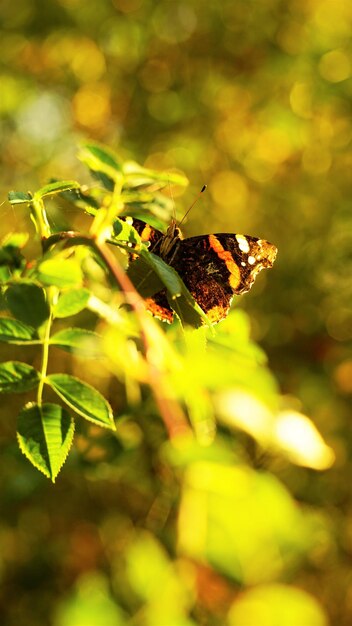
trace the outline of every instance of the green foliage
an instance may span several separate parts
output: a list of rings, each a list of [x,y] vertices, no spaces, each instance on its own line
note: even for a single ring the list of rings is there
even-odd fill
[[[54,316],[57,318],[62,318],[69,317],[75,315],[83,310],[86,306],[88,302],[90,294],[89,290],[85,288],[71,289],[72,290],[63,291],[59,296],[54,306]]]
[[[46,295],[44,289],[32,283],[27,283],[24,281],[20,283],[9,285],[5,292],[5,300],[10,313],[17,319],[36,328],[40,327],[45,320],[49,318],[49,307],[46,299]]]
[[[44,261],[38,266],[37,275],[38,280],[42,282],[45,285],[50,285],[62,288],[66,287],[81,286],[83,278],[80,266],[76,261],[62,258],[58,258],[56,259],[49,259]]]
[[[39,340],[37,330],[18,320],[7,318],[0,318],[0,340],[4,342],[18,344],[35,342]]]
[[[101,426],[106,427],[111,429],[115,429],[111,407],[107,401],[93,388],[89,385],[72,376],[65,374],[52,374],[46,377],[46,382],[69,407],[85,418]]]
[[[67,411],[61,407],[52,403],[38,404],[30,403],[23,408],[18,417],[18,425],[17,436],[20,449],[36,468],[42,472],[54,482],[66,458],[72,443],[74,432],[74,422]]]
[[[14,392],[24,392],[34,388],[39,384],[39,373],[31,366],[25,363],[10,361],[1,364],[0,369],[0,389],[1,393]]]
[[[286,487],[270,472],[270,459],[320,470],[330,467],[335,456],[308,418],[285,402],[262,349],[252,340],[247,314],[236,309],[217,327],[212,327],[176,272],[150,250],[125,216],[129,213],[161,218],[156,198],[165,184],[184,185],[186,181],[180,173],[170,176],[127,162],[101,145],[83,145],[80,156],[98,182],[87,190],[72,182],[55,182],[32,194],[13,192],[8,197],[13,206],[25,202],[42,244],[42,253],[20,264],[14,277],[11,268],[13,256],[3,254],[3,313],[0,319],[0,341],[36,351],[35,366],[15,359],[0,364],[0,393],[36,393],[36,398],[23,406],[17,417],[17,436],[20,449],[33,466],[54,482],[69,453],[76,425],[79,441],[94,441],[100,426],[107,431],[105,446],[115,445],[116,460],[110,459],[111,471],[125,476],[128,488],[141,490],[144,498],[151,498],[149,452],[141,447],[144,436],[152,450],[153,461],[165,469],[172,495],[152,495],[148,525],[157,528],[175,505],[178,510],[177,541],[180,562],[172,560],[158,534],[127,532],[124,604],[130,612],[142,605],[144,625],[169,624],[176,626],[192,626],[198,609],[195,597],[196,564],[204,564],[235,585],[261,585],[261,598],[272,598],[280,587],[274,586],[320,547],[316,532],[325,522],[298,506]],[[76,615],[85,615],[87,625],[102,610],[101,624],[124,623],[123,611],[112,602],[102,577],[93,584],[106,590],[98,596],[85,593],[92,583],[82,578],[75,593],[57,607],[57,624],[75,624]],[[79,231],[52,228],[44,199],[53,195],[73,204],[90,221]],[[324,626],[324,615],[311,597],[282,587],[282,594],[302,623]],[[158,322],[145,310],[142,297],[148,296],[165,287],[176,318],[171,327]],[[228,624],[240,624],[247,602],[258,624],[255,599],[249,594],[219,611]],[[20,257],[25,237],[11,235],[11,248]],[[106,380],[115,382],[115,393],[108,400]],[[280,622],[289,624],[281,606],[277,607]],[[267,456],[261,472],[254,466]],[[68,355],[69,373],[61,354]],[[209,620],[216,610],[209,607]],[[50,400],[54,393],[59,404]]]
[[[56,436],[65,414],[48,408],[43,412],[43,390],[45,385],[50,387],[71,410],[95,424],[111,429],[115,429],[110,403],[92,386],[74,376],[64,373],[47,374],[49,351],[51,345],[87,358],[104,357],[99,345],[101,337],[87,328],[67,327],[53,333],[52,326],[56,318],[65,319],[79,313],[89,306],[89,300],[92,294],[97,263],[119,282],[115,257],[110,259],[102,237],[124,250],[130,251],[130,245],[144,262],[144,282],[150,285],[150,278],[157,277],[161,286],[168,289],[171,303],[182,297],[183,303],[173,306],[181,312],[180,319],[185,320],[181,309],[191,309],[196,322],[204,315],[188,292],[176,272],[148,250],[133,227],[119,216],[129,204],[132,192],[134,203],[138,202],[140,190],[153,185],[153,189],[162,188],[167,180],[175,184],[186,184],[185,178],[178,174],[171,177],[130,163],[125,164],[112,151],[97,145],[89,144],[82,148],[80,155],[83,161],[100,181],[109,181],[100,192],[100,206],[91,225],[90,234],[70,232],[51,233],[43,198],[79,189],[79,185],[73,181],[51,183],[31,195],[13,191],[8,196],[12,204],[27,203],[37,231],[42,237],[43,255],[23,268],[15,283],[10,280],[3,283],[4,307],[12,317],[1,317],[0,322],[0,338],[3,342],[42,346],[42,364],[40,373],[27,364],[9,362],[0,366],[3,392],[28,390],[38,387],[37,405],[28,412],[26,408],[20,413],[21,433],[19,439],[21,448],[34,465],[54,480],[66,456],[73,438],[65,439],[61,454],[58,458]],[[36,428],[32,438],[40,449],[45,449],[45,460],[42,452],[33,453],[29,442],[30,434],[24,435],[23,424],[26,415],[30,415],[31,428],[37,418],[42,425],[48,417],[52,428]],[[151,322],[143,311],[140,331],[146,333],[147,345],[154,340]],[[146,356],[146,366],[156,368],[156,364]],[[92,263],[92,270],[85,270],[88,263]],[[12,238],[12,247],[16,246],[16,239]],[[148,380],[152,388],[155,382]],[[126,303],[130,303],[126,292]],[[18,246],[23,242],[17,239]],[[123,280],[120,286],[125,289]]]
[[[90,356],[91,358],[99,356],[101,352],[99,348],[100,341],[100,337],[98,334],[88,330],[79,328],[66,328],[56,333],[50,337],[50,345],[56,345],[69,352],[76,352],[86,357]]]
[[[0,403],[0,577],[1,625],[106,626],[165,626],[318,626],[351,624],[351,408],[352,380],[351,250],[352,246],[351,177],[351,55],[352,3],[347,0],[268,0],[256,1],[83,0],[0,1],[1,58],[0,65],[1,190],[0,250],[1,316],[26,325],[3,327],[0,361],[6,363],[0,379],[8,391]],[[139,167],[132,159],[142,164],[138,188],[123,188],[124,206],[118,206],[108,246],[124,269],[127,259],[126,247],[139,245],[136,233],[117,218],[132,215],[162,230],[169,224],[171,196],[181,219],[204,182],[209,186],[182,226],[186,236],[225,231],[253,234],[274,242],[280,251],[273,270],[260,277],[251,292],[236,301],[230,316],[213,330],[161,326],[157,331],[153,320],[144,330],[103,259],[87,243],[92,219],[105,208],[122,172],[136,181]],[[27,401],[36,402],[40,384],[43,402],[65,406],[76,422],[75,442],[54,487],[16,448],[15,417]],[[40,376],[45,351],[48,357],[47,374],[66,373],[91,385],[108,400],[115,414],[116,431],[102,428],[75,413]],[[38,279],[38,263],[73,256],[82,270],[83,287],[52,287]],[[180,408],[194,435],[191,441],[168,436],[163,416],[178,413]],[[81,146],[94,180],[74,160],[75,142],[88,136],[89,147]],[[192,181],[187,194],[166,179],[184,170]],[[141,264],[141,287],[156,288],[161,279]],[[47,183],[60,185],[61,194],[34,194]],[[164,171],[164,194],[150,180]],[[12,195],[13,204],[4,201],[9,188],[23,191]],[[95,144],[95,140],[118,148],[118,154]],[[18,288],[34,298],[28,307]],[[77,342],[81,331],[96,333]],[[60,234],[71,231],[72,245]],[[249,583],[262,577],[268,572],[267,582]]]
[[[1,57],[0,62],[1,193],[0,248],[1,317],[26,325],[3,327],[0,362],[14,363],[3,370],[4,385],[30,380],[36,385],[25,392],[3,394],[0,406],[0,610],[2,626],[152,625],[186,626],[318,626],[351,624],[351,410],[352,376],[351,251],[352,247],[351,176],[351,57],[352,3],[347,0],[264,0],[260,1],[80,0],[3,0],[0,4]],[[105,204],[124,167],[124,178],[141,162],[140,187],[123,189],[124,203],[116,212],[120,218],[131,215],[164,230],[171,216],[170,197],[180,220],[205,182],[208,189],[183,223],[185,237],[213,232],[247,233],[273,241],[280,251],[272,272],[260,276],[250,293],[236,300],[230,317],[212,330],[163,326],[147,325],[156,340],[147,356],[160,367],[148,368],[144,332],[103,259],[86,246],[92,220]],[[16,416],[27,401],[35,401],[41,383],[44,403],[66,404],[36,373],[42,370],[44,338],[48,351],[48,374],[67,373],[97,389],[114,409],[116,432],[96,425],[66,406],[76,423],[74,444],[54,486],[18,452],[15,442]],[[39,261],[63,258],[74,257],[82,270],[83,287],[51,287],[37,279]],[[30,306],[9,310],[5,290],[27,284],[43,290],[48,296],[34,315]],[[160,412],[165,398],[173,416],[180,407],[194,434],[192,441],[169,437]],[[128,258],[123,244],[139,245],[133,228],[123,233],[117,216],[109,246],[124,269]],[[38,196],[28,212],[36,189],[74,179],[80,182],[57,195]],[[94,172],[93,180],[75,160],[75,144],[87,136],[90,148],[81,147]],[[185,170],[192,184],[185,193],[167,178]],[[149,170],[165,173],[164,193],[151,181]],[[161,281],[154,272],[142,286],[152,291]],[[31,220],[38,224],[45,204],[46,217],[36,238]],[[248,583],[257,574],[272,573],[268,582]],[[95,140],[119,149],[118,155],[95,145]],[[10,205],[5,201],[8,189],[19,189]],[[76,345],[81,329],[100,335],[84,338]],[[239,485],[218,484],[235,475]],[[73,246],[59,235],[71,231]],[[48,332],[45,305],[52,317]],[[259,508],[264,491],[269,502]],[[58,334],[61,348],[52,342]],[[279,507],[276,526],[274,503]]]

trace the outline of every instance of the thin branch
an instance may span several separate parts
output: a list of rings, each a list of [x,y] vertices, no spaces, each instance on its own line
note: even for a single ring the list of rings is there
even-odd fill
[[[145,349],[145,355],[149,370],[149,383],[162,418],[171,440],[184,435],[190,436],[192,432],[185,415],[180,405],[169,387],[165,374],[156,363],[152,355],[154,338],[150,336],[150,325],[152,321],[147,314],[143,300],[105,242],[99,241],[96,237],[84,236],[77,232],[68,231],[55,234],[43,242],[43,249],[48,250],[52,244],[65,241],[67,245],[86,245],[92,247],[102,259],[114,280],[123,291],[126,303],[130,305],[137,317],[140,325],[142,338]]]

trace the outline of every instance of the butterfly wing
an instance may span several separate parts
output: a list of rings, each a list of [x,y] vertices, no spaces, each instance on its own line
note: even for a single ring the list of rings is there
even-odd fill
[[[257,275],[262,269],[272,267],[278,251],[274,245],[265,240],[245,235],[220,233],[211,235],[197,236],[182,240],[176,236],[169,255],[162,253],[165,235],[139,220],[134,220],[133,224],[138,231],[144,241],[150,241],[150,251],[162,256],[164,261],[173,267],[178,273],[195,300],[207,315],[211,323],[215,323],[226,317],[234,294],[238,295],[244,293],[250,289]],[[173,318],[173,311],[168,301],[166,290],[163,290],[146,299],[146,306],[153,314],[163,320],[171,322]]]
[[[215,323],[226,317],[234,294],[238,295],[244,293],[250,289],[257,275],[262,269],[272,267],[276,257],[277,251],[276,247],[267,241],[249,236],[226,234],[219,234],[193,237],[178,241],[176,250],[169,262],[179,274],[188,289],[196,301],[206,314],[211,323]],[[147,308],[155,315],[163,320],[172,321],[173,317],[173,312],[168,302],[166,290],[162,290],[146,301]]]
[[[249,236],[237,235],[220,233],[212,235],[198,236],[179,241],[177,251],[172,264],[183,280],[186,286],[212,323],[218,322],[227,315],[233,296],[244,293],[250,289],[257,275],[262,269],[272,267],[277,251],[276,247],[267,241]]]

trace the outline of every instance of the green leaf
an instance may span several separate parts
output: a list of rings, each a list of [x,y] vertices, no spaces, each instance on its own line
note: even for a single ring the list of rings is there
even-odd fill
[[[47,376],[45,382],[51,386],[52,388],[67,405],[86,419],[101,426],[115,430],[112,410],[109,404],[101,394],[96,389],[77,378],[66,374],[52,374]]]
[[[97,144],[92,143],[83,145],[78,157],[90,170],[97,179],[102,182],[103,186],[110,191],[113,191],[115,183],[117,181],[121,182],[122,176],[121,164],[119,162],[117,155],[110,150]]]
[[[151,297],[151,296],[165,288],[165,284],[159,276],[150,265],[147,259],[142,255],[137,259],[130,263],[127,274],[137,290],[143,298]]]
[[[29,192],[22,192],[10,191],[8,195],[8,199],[11,204],[20,204],[27,203],[32,201],[32,194]]]
[[[96,333],[88,330],[77,328],[68,328],[55,333],[50,339],[50,344],[55,345],[69,352],[73,352],[79,356],[86,357],[97,358],[101,353],[100,348],[99,350],[100,336]]]
[[[128,189],[122,191],[122,197],[125,207],[121,213],[120,217],[128,216],[137,218],[144,222],[148,223],[155,228],[163,232],[170,221],[173,210],[173,204],[171,200],[160,192],[136,189]]]
[[[23,408],[18,417],[18,425],[17,436],[20,448],[24,455],[30,460],[32,464],[54,482],[67,456],[72,443],[74,431],[74,421],[66,410],[61,406],[54,404],[45,404],[40,407],[32,403]]]
[[[83,209],[87,212],[94,215],[99,207],[99,203],[94,197],[84,190],[80,189],[70,190],[72,189],[60,192],[60,197],[64,198],[66,201],[71,203],[77,207]]]
[[[32,326],[38,328],[48,318],[50,313],[45,292],[42,288],[32,283],[18,283],[8,287],[5,294],[5,298],[8,307],[13,316],[19,320]]]
[[[122,241],[136,245],[141,245],[141,239],[138,233],[134,227],[130,224],[124,220],[116,219],[113,224],[114,240]]]
[[[51,183],[36,191],[33,198],[40,199],[46,196],[53,195],[70,190],[76,189],[80,189],[80,184],[75,181],[58,181]]]
[[[110,149],[105,146],[100,145],[92,142],[83,145],[81,151],[79,155],[80,160],[86,163],[89,161],[89,167],[91,167],[90,163],[94,163],[96,165],[100,164],[103,169],[106,166],[121,173],[122,169],[122,165],[116,153]],[[104,169],[100,170],[104,172]]]
[[[90,295],[89,289],[81,288],[79,289],[73,289],[63,292],[60,296],[54,308],[54,316],[58,318],[63,318],[75,315],[84,309],[89,299]]]
[[[133,161],[128,161],[123,164],[123,170],[128,186],[150,185],[152,183],[159,182],[164,186],[168,184],[175,184],[184,187],[188,185],[188,179],[183,174],[174,172],[157,171],[142,167],[137,163]]]
[[[141,250],[139,258],[131,263],[127,273],[130,278],[139,292],[144,297],[148,297],[166,287],[172,296],[176,297],[180,295],[182,291],[182,282],[176,271],[172,267],[168,265],[159,257],[147,251]]]
[[[37,271],[38,276],[41,282],[48,285],[53,285],[61,288],[80,284],[82,281],[82,271],[79,263],[71,259],[49,259],[40,264]]]
[[[16,392],[18,393],[25,392],[36,387],[39,382],[39,373],[31,366],[25,363],[14,361],[0,363],[0,393],[7,393]]]
[[[0,341],[8,343],[20,344],[27,343],[37,343],[38,339],[38,335],[36,329],[17,320],[12,319],[8,318],[0,318]]]
[[[175,298],[181,295],[184,286],[182,280],[174,269],[163,261],[160,257],[152,253],[142,251],[142,257],[146,260],[148,264],[155,272],[160,278],[167,289],[170,295]]]
[[[138,291],[144,298],[150,297],[159,291],[165,288],[167,289],[168,300],[171,307],[176,313],[183,324],[187,324],[193,327],[198,327],[204,324],[209,324],[207,317],[192,296],[175,270],[175,269],[168,265],[158,256],[145,250],[141,250],[139,258],[131,263],[127,273],[133,283]]]

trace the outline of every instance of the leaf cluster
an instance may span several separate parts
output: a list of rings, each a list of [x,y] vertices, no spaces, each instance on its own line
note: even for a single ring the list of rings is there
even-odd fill
[[[330,465],[332,454],[308,420],[303,427],[316,444],[315,451],[300,455],[297,445],[286,442],[280,431],[280,400],[276,383],[266,364],[265,354],[250,340],[247,318],[239,311],[233,312],[217,331],[207,325],[206,317],[187,290],[178,274],[150,250],[133,226],[133,217],[138,218],[164,229],[172,207],[161,191],[166,184],[184,186],[188,183],[182,174],[151,171],[133,162],[124,162],[111,150],[95,144],[87,144],[81,148],[80,156],[97,182],[87,189],[74,181],[53,182],[33,193],[9,192],[10,204],[27,206],[42,244],[42,254],[33,259],[25,259],[24,250],[29,233],[9,234],[2,243],[0,271],[3,315],[0,319],[0,340],[10,345],[36,346],[40,354],[40,365],[13,360],[0,364],[0,392],[5,393],[36,393],[34,397],[23,407],[18,417],[18,439],[21,450],[38,469],[54,481],[66,458],[72,443],[74,431],[74,415],[114,431],[115,423],[111,404],[100,391],[84,380],[65,371],[49,373],[55,366],[51,350],[60,349],[93,364],[99,361],[124,387],[125,400],[121,400],[121,414],[142,403],[144,413],[160,416],[170,441],[195,439],[203,446],[215,441],[216,417],[224,427],[246,432],[262,446],[279,451],[295,462],[318,468]],[[46,200],[57,195],[88,216],[86,230],[55,231],[46,209]],[[167,331],[145,311],[142,298],[153,294],[165,287],[177,321]],[[71,318],[89,310],[94,315],[100,332],[74,325]],[[294,424],[305,417],[290,416]],[[145,390],[150,392],[150,401],[145,401]]]

